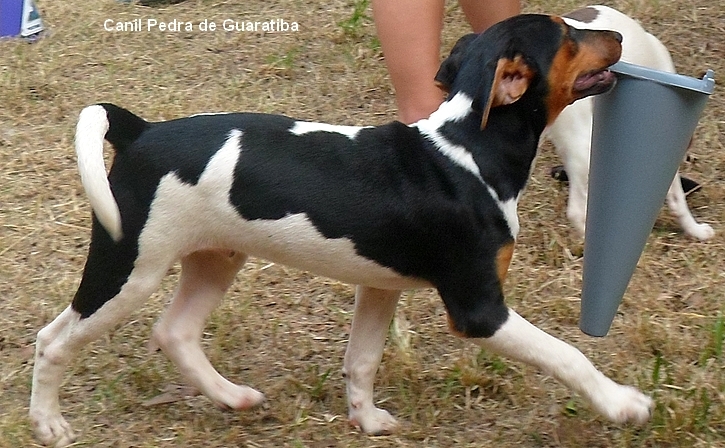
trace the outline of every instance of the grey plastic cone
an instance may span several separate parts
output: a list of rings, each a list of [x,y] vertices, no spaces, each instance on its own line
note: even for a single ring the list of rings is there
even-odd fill
[[[580,329],[588,335],[601,337],[608,333],[618,308],[659,212],[662,207],[669,187],[683,158],[709,96],[714,88],[713,72],[709,70],[702,80],[619,62],[610,68],[617,74],[618,84],[609,92],[595,98],[585,238]]]

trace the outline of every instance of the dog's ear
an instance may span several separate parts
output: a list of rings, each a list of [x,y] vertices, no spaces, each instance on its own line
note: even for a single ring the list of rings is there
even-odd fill
[[[478,34],[472,33],[462,36],[456,43],[452,49],[450,55],[442,62],[434,80],[437,86],[446,92],[449,92],[454,81],[457,75],[466,52],[470,43],[478,37]]]
[[[517,55],[513,58],[500,58],[495,63],[495,68],[493,61],[487,66],[473,104],[473,108],[482,112],[481,129],[484,129],[487,123],[490,111],[494,107],[511,104],[517,101],[525,93],[534,77],[534,71],[525,61],[521,55]]]

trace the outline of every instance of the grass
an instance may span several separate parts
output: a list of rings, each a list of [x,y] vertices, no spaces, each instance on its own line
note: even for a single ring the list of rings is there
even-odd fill
[[[376,400],[404,423],[401,433],[385,437],[366,437],[348,425],[341,366],[351,318],[354,291],[349,286],[258,260],[250,261],[207,326],[202,342],[213,364],[233,381],[248,384],[264,392],[269,400],[261,409],[242,413],[225,413],[182,387],[184,381],[162,355],[145,349],[150,329],[174,286],[175,270],[148,304],[111,334],[89,345],[69,368],[61,395],[63,411],[82,436],[77,446],[112,447],[233,446],[258,447],[560,447],[725,447],[725,383],[723,277],[725,204],[725,100],[718,86],[703,116],[684,173],[703,183],[703,189],[688,200],[697,217],[716,226],[716,240],[704,244],[685,238],[665,211],[659,218],[609,335],[601,340],[586,337],[577,329],[581,283],[581,245],[565,221],[566,190],[549,178],[548,169],[558,162],[551,147],[545,144],[520,209],[522,229],[506,287],[509,303],[538,326],[576,345],[603,371],[618,381],[640,387],[657,400],[652,422],[642,428],[609,424],[561,385],[532,368],[490,355],[448,333],[443,305],[432,291],[405,292],[376,383]],[[27,415],[35,334],[69,303],[80,276],[88,243],[90,211],[79,182],[72,146],[73,131],[79,109],[96,101],[113,101],[155,121],[206,111],[243,110],[281,113],[305,119],[345,124],[378,124],[395,118],[395,106],[366,0],[329,2],[197,0],[148,8],[108,0],[92,4],[70,0],[63,2],[37,2],[50,35],[33,44],[17,41],[0,41],[0,369],[0,446],[34,446]],[[725,45],[721,34],[725,13],[717,2],[606,1],[638,18],[670,48],[680,73],[697,76],[708,67],[725,74]],[[301,24],[299,33],[175,32],[110,33],[101,26],[106,18],[117,20],[147,19],[191,21],[266,20],[281,18]],[[451,2],[445,21],[444,50],[467,30],[461,12]],[[535,0],[524,3],[526,11],[563,13],[581,4],[573,1]],[[155,397],[171,397],[166,404],[149,405]]]
[[[353,3],[353,11],[349,17],[337,23],[342,29],[344,33],[353,37],[357,37],[364,32],[364,25],[372,20],[368,14],[368,10],[370,5],[370,0],[355,0]]]

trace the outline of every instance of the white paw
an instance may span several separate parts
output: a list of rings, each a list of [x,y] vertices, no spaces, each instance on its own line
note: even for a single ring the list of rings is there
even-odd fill
[[[71,427],[61,415],[59,414],[53,416],[31,416],[31,419],[36,437],[46,446],[65,447],[75,442],[76,436]]]
[[[594,404],[599,412],[610,420],[616,423],[627,423],[644,424],[650,419],[654,405],[653,400],[635,388],[628,386],[619,385],[615,384],[615,388],[607,394],[603,396],[604,400]]]
[[[704,241],[711,239],[715,234],[714,229],[708,224],[703,223],[699,223],[684,230],[686,234],[695,238],[699,240]]]
[[[584,220],[580,221],[576,220],[571,220],[572,226],[575,230],[576,234],[580,239],[584,239],[585,238],[586,230],[586,225]]]
[[[257,406],[265,401],[265,396],[260,392],[248,386],[234,385],[231,387],[226,387],[222,396],[218,398],[212,398],[216,405],[222,409],[227,410],[247,410]]]
[[[363,409],[361,408],[350,410],[349,417],[350,424],[359,428],[364,433],[372,435],[384,435],[394,433],[399,427],[399,422],[386,411],[372,406]]]

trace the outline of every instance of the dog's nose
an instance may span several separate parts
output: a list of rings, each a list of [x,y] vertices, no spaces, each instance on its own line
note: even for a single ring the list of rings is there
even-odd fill
[[[621,44],[623,40],[623,38],[622,34],[616,31],[611,31],[612,34],[615,39]]]

